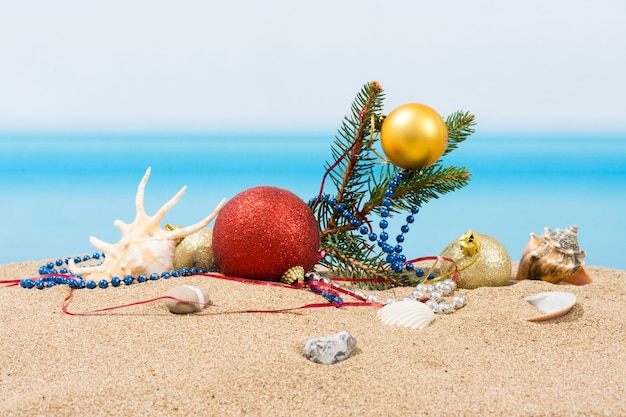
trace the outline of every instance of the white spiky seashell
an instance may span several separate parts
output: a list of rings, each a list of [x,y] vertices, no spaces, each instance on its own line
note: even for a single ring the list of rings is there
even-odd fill
[[[560,317],[566,314],[573,308],[576,303],[576,297],[574,294],[565,292],[544,292],[529,296],[523,299],[546,314],[528,319],[527,320],[532,322],[543,321],[555,318]]]
[[[435,314],[431,308],[420,302],[412,300],[402,300],[404,301],[394,302],[383,306],[378,312],[378,318],[384,323],[390,325],[396,325],[416,329],[424,329],[434,320]]]
[[[104,253],[105,259],[100,265],[85,267],[77,267],[70,258],[68,267],[73,274],[88,276],[92,280],[97,281],[102,279],[108,280],[113,277],[136,276],[143,274],[148,275],[152,273],[168,272],[172,270],[176,245],[179,240],[207,226],[217,215],[226,202],[224,198],[209,216],[195,224],[187,227],[173,230],[162,230],[160,224],[165,215],[180,199],[186,190],[186,186],[167,202],[152,216],[147,215],[144,208],[144,190],[152,168],[148,168],[139,185],[136,196],[136,217],[130,225],[116,219],[113,224],[123,233],[121,238],[115,245],[100,240],[92,236],[90,240],[91,244]]]

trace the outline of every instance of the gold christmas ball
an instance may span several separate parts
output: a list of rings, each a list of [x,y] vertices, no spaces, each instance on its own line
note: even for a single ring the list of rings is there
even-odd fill
[[[213,253],[212,244],[212,228],[204,228],[184,238],[177,246],[175,252],[173,266],[174,269],[180,269],[184,267],[189,268],[193,267],[205,270],[214,270],[217,268]]]
[[[441,256],[453,259],[457,264],[459,271],[457,282],[458,288],[471,289],[489,286],[489,287],[509,285],[512,275],[512,266],[509,254],[502,244],[491,236],[474,232],[470,230],[451,243],[442,251]],[[455,267],[450,263],[442,263],[441,273],[452,273]]]
[[[395,165],[408,170],[418,170],[434,164],[443,154],[447,146],[448,132],[445,122],[439,114],[432,108],[423,104],[412,103],[401,106],[392,111],[382,122],[380,142],[383,150],[388,159]]]

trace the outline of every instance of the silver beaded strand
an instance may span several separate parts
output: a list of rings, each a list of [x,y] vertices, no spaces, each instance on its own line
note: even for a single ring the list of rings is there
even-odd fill
[[[449,314],[465,306],[466,302],[465,297],[453,294],[457,287],[455,280],[450,279],[446,279],[430,284],[420,283],[412,290],[410,294],[402,298],[401,301],[408,300],[420,301],[432,309],[434,313]],[[334,283],[330,278],[322,276],[315,272],[308,272],[305,277],[311,280],[324,282],[326,284],[352,294],[359,298],[371,303],[380,303],[386,305],[399,301],[394,297],[388,297],[382,302],[377,294],[370,294],[366,295],[362,290],[351,290]]]

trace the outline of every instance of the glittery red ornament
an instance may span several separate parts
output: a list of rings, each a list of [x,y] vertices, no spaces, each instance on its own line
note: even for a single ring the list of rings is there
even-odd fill
[[[261,186],[248,189],[233,197],[221,210],[215,222],[213,230],[213,250],[215,259],[221,273],[231,276],[263,280],[279,281],[284,272],[295,266],[302,266],[305,271],[310,271],[316,263],[320,240],[318,224],[310,208],[297,196],[291,192],[280,188],[268,186]]]

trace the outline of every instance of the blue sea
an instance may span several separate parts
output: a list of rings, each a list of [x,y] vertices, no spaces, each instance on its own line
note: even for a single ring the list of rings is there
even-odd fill
[[[91,253],[95,250],[87,240],[92,235],[109,242],[116,242],[121,234],[112,224],[116,218],[130,223],[134,218],[137,185],[148,167],[153,168],[145,196],[147,213],[152,214],[184,185],[188,187],[184,197],[167,215],[165,220],[175,225],[189,225],[205,217],[222,198],[230,198],[248,188],[259,185],[272,185],[288,189],[307,201],[319,192],[325,161],[330,161],[334,131],[304,134],[202,133],[124,134],[106,133],[0,134],[0,221],[0,264]],[[445,158],[444,165],[465,165],[472,173],[470,185],[423,205],[404,243],[405,253],[410,258],[438,254],[450,242],[469,229],[492,236],[505,245],[513,261],[518,260],[531,232],[542,234],[544,227],[563,228],[575,224],[579,225],[579,239],[589,265],[626,269],[626,134],[574,135],[548,133],[484,134],[477,132]],[[404,222],[402,216],[391,222],[390,234]],[[335,192],[328,183],[324,192]]]

